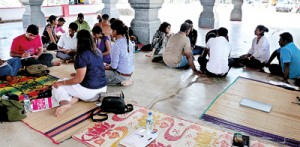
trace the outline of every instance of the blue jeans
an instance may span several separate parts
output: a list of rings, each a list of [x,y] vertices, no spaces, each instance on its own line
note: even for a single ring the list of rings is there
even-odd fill
[[[188,61],[186,57],[186,56],[183,55],[181,60],[176,66],[176,68],[180,68],[184,67],[188,65]]]
[[[1,67],[0,68],[0,76],[16,76],[21,66],[21,62],[20,58],[14,57],[16,58],[12,58],[7,61],[8,64]]]

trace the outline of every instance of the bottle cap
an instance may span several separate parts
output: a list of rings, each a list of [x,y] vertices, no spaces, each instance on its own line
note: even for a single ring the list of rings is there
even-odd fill
[[[152,115],[152,112],[148,112],[148,115]]]

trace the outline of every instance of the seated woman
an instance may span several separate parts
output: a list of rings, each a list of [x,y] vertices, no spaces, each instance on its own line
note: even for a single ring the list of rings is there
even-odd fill
[[[156,32],[153,37],[151,46],[152,50],[153,51],[149,54],[145,56],[150,57],[154,56],[153,57],[152,62],[158,62],[163,61],[162,59],[162,55],[166,46],[167,43],[169,39],[172,34],[170,30],[171,30],[171,25],[169,23],[165,22],[164,22],[160,25],[159,29]]]
[[[48,19],[47,21],[49,22],[45,27],[44,32],[43,30],[42,40],[43,46],[47,48],[47,50],[57,50],[57,46],[56,44],[58,40],[56,36],[55,29],[56,26],[58,22],[57,21],[57,17],[53,15],[51,15]]]
[[[61,105],[56,109],[55,116],[58,117],[66,111],[71,108],[71,106],[79,100],[91,102],[92,101],[96,101],[98,98],[98,94],[102,92],[106,92],[107,89],[106,84],[106,79],[104,67],[103,62],[102,54],[100,50],[96,48],[92,37],[89,31],[85,30],[82,30],[77,33],[77,37],[78,41],[77,44],[77,54],[75,60],[74,66],[76,70],[76,74],[72,74],[73,78],[58,81],[53,84],[52,95],[59,103]]]
[[[15,76],[16,76],[21,66],[21,62],[20,58],[15,57],[13,58],[12,58],[6,61],[4,61],[0,59],[0,77],[5,79],[5,80],[9,82],[13,82],[15,80]]]
[[[134,68],[134,50],[133,45],[129,38],[128,31],[128,27],[120,20],[115,20],[111,25],[112,31],[112,35],[115,39],[116,38],[115,42],[112,47],[111,54],[111,64],[104,67],[107,71],[106,73],[107,81],[108,85],[130,85],[133,83],[131,79],[131,76],[133,72]]]
[[[264,35],[264,33],[270,31],[266,27],[262,25],[258,25],[255,30],[254,32],[256,36],[253,40],[251,49],[249,50],[247,54],[240,56],[239,60],[234,60],[241,63],[239,64],[242,66],[244,65],[249,68],[260,69],[262,69],[263,68],[265,63],[269,60],[270,54],[270,45],[268,40]]]
[[[98,26],[94,26],[92,30],[92,31],[96,45],[96,47],[102,51],[103,58],[103,62],[109,64],[111,63],[110,53],[111,47],[110,39],[103,33],[101,28]]]

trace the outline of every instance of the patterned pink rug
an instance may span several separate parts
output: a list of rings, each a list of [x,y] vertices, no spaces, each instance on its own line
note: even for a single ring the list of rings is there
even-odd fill
[[[179,147],[188,146],[213,146],[230,147],[232,143],[232,139],[233,135],[229,133],[186,121],[184,120],[162,114],[163,113],[153,111],[154,119],[154,127],[158,134],[157,139],[152,142],[148,147],[171,147],[175,146]],[[97,123],[92,127],[88,129],[77,134],[73,135],[73,138],[78,141],[89,146],[113,146],[117,147],[119,141],[127,135],[133,132],[137,129],[145,126],[147,114],[149,110],[137,106],[136,105],[131,113],[120,115],[109,114],[109,117],[107,121]],[[265,147],[272,146],[260,143],[261,142],[251,140],[250,143],[252,147]]]

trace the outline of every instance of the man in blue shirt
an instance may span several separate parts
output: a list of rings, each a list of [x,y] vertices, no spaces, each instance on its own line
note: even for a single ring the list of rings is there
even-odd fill
[[[285,33],[280,34],[279,46],[281,47],[279,51],[280,62],[279,60],[280,65],[270,65],[270,69],[272,66],[271,74],[274,74],[274,66],[277,66],[276,70],[277,69],[278,69],[277,73],[281,73],[282,74],[278,74],[283,76],[283,82],[289,83],[288,82],[288,80],[289,78],[294,79],[298,77],[300,77],[300,51],[293,42],[293,37],[289,32],[285,32]]]

